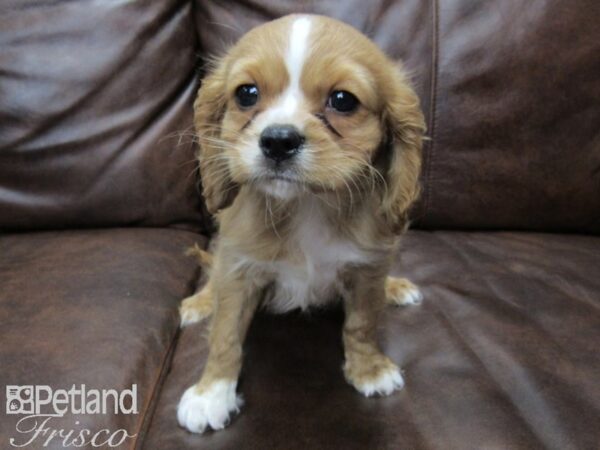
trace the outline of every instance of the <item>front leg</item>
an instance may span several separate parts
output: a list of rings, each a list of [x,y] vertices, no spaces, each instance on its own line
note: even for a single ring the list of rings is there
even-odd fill
[[[191,432],[202,433],[209,426],[214,430],[221,430],[228,424],[230,415],[239,411],[242,401],[236,392],[237,382],[242,362],[242,344],[259,300],[259,289],[240,280],[236,282],[218,283],[212,284],[212,293],[215,297],[215,308],[209,338],[209,355],[202,375],[199,382],[187,389],[179,402],[177,414],[179,424]]]
[[[378,317],[386,302],[385,281],[385,274],[359,273],[353,273],[350,282],[346,286],[344,298],[345,312],[345,321],[343,331],[343,338],[345,358],[344,373],[348,382],[364,395],[368,397],[376,394],[387,395],[402,388],[404,384],[399,368],[386,356],[379,350],[375,334]]]

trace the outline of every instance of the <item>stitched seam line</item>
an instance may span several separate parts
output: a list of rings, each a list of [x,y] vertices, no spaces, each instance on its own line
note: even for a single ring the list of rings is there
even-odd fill
[[[142,420],[140,420],[135,439],[131,448],[136,449],[141,449],[147,434],[155,412],[158,401],[168,370],[171,365],[172,359],[174,355],[180,332],[180,328],[178,325],[170,340],[169,346],[163,357],[152,385],[149,398],[146,406]]]
[[[433,24],[432,35],[432,50],[431,73],[430,108],[430,139],[426,158],[427,166],[425,179],[426,183],[425,198],[423,210],[423,219],[425,222],[427,214],[430,209],[432,201],[431,200],[432,195],[431,180],[435,148],[435,139],[437,116],[437,90],[438,70],[439,48],[439,7],[438,0],[432,0],[432,20]]]
[[[179,323],[179,312],[177,312],[177,325],[170,340],[169,346],[163,357],[152,386],[150,396],[144,411],[144,416],[140,422],[132,448],[136,450],[141,450],[143,447],[158,405],[160,396],[175,354],[181,331]],[[193,276],[195,280],[199,280],[202,273],[202,269],[198,265]],[[210,241],[207,242],[202,248],[207,249]]]

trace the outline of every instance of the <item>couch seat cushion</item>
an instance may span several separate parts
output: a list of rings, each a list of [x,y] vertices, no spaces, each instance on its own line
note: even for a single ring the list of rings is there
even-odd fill
[[[194,261],[183,255],[184,250],[195,242],[203,242],[201,236],[185,231],[153,229],[116,229],[102,230],[26,233],[0,236],[0,320],[2,337],[0,344],[0,381],[2,396],[6,395],[5,385],[40,385],[69,390],[74,384],[78,389],[83,383],[89,389],[115,389],[120,392],[137,384],[137,414],[67,414],[61,418],[53,418],[47,425],[53,429],[75,430],[73,439],[84,427],[94,433],[107,428],[111,433],[123,428],[131,435],[143,433],[146,418],[163,376],[178,329],[178,301],[193,290],[198,270]],[[16,430],[17,420],[25,416],[8,414],[0,413],[0,448],[10,448],[10,437],[19,445],[29,441],[33,433],[20,434]],[[25,448],[42,448],[47,435],[39,437]],[[62,439],[54,438],[46,448],[63,448]],[[127,439],[119,448],[135,448],[136,438]],[[108,437],[103,433],[96,442],[101,443]],[[3,409],[7,398],[2,397],[1,402]],[[32,428],[28,422],[21,429]]]
[[[259,314],[252,325],[246,347],[244,368],[239,387],[247,403],[225,431],[194,436],[176,425],[176,406],[182,392],[199,377],[207,353],[204,324],[185,329],[175,351],[171,372],[162,391],[144,447],[149,449],[270,448],[301,449],[403,449],[429,448],[436,449],[530,449],[534,448],[565,449],[597,448],[600,437],[600,357],[600,239],[596,237],[518,233],[410,232],[404,239],[394,272],[409,277],[421,286],[426,298],[421,306],[387,309],[379,331],[383,348],[404,370],[406,389],[388,398],[363,398],[344,382],[342,373],[341,312],[331,311],[323,314],[275,316]]]

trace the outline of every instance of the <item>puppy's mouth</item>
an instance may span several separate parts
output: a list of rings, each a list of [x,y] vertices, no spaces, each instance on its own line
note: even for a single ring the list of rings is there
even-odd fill
[[[289,183],[302,183],[302,181],[296,177],[284,174],[271,174],[264,177],[263,176],[263,180],[268,181],[281,181]]]
[[[273,197],[285,200],[293,198],[299,195],[307,189],[306,182],[297,174],[289,170],[278,172],[280,171],[271,171],[269,170],[254,179],[255,184],[258,189]]]
[[[264,183],[277,182],[283,182],[287,184],[305,184],[304,178],[296,167],[289,165],[282,166],[280,165],[276,166],[267,163],[260,172],[257,181]]]

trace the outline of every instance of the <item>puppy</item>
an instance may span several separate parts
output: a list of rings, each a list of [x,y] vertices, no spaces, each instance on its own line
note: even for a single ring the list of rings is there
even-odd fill
[[[404,386],[399,368],[378,349],[374,332],[377,318],[386,300],[399,304],[419,302],[422,294],[407,280],[387,277],[399,233],[407,227],[407,212],[417,196],[424,122],[417,98],[401,69],[384,55],[368,38],[349,26],[329,18],[312,15],[290,15],[250,30],[214,67],[203,82],[194,106],[203,194],[209,211],[218,217],[220,236],[213,256],[199,252],[205,264],[211,264],[209,280],[203,290],[184,301],[181,310],[183,324],[194,322],[212,313],[209,341],[209,355],[200,381],[184,392],[177,409],[179,425],[193,432],[222,429],[242,404],[235,390],[242,363],[242,344],[255,310],[261,304],[275,312],[309,308],[342,297],[345,309],[343,336],[345,359],[343,370],[347,381],[364,395],[387,395]]]

